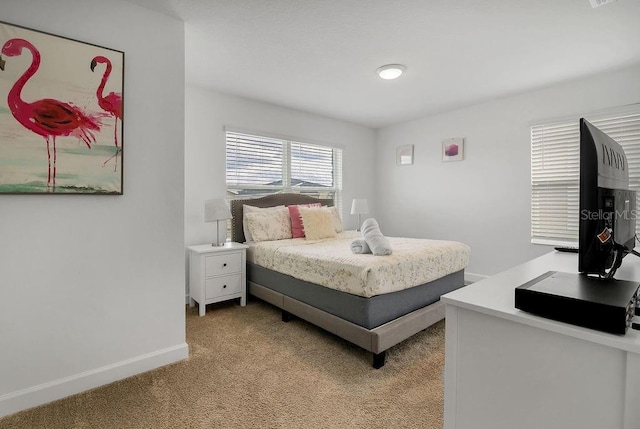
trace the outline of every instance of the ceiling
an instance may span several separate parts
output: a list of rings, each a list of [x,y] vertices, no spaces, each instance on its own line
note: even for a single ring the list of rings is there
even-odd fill
[[[187,83],[235,95],[377,128],[429,115],[436,114],[525,91],[640,63],[640,0],[619,0],[593,9],[588,0],[211,0],[127,0],[185,21]],[[395,81],[383,81],[374,72],[379,66],[399,62],[407,67],[405,74]]]

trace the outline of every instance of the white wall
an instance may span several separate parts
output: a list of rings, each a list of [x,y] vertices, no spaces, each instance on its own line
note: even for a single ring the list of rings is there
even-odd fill
[[[550,251],[553,247],[530,244],[530,126],[541,121],[596,111],[640,102],[640,66],[543,89],[381,129],[377,132],[377,188],[376,211],[384,234],[458,240],[471,245],[472,254],[467,273],[490,275]],[[464,137],[464,160],[460,162],[441,162],[441,141],[451,137]],[[395,166],[395,147],[404,144],[415,144],[415,163],[410,166]]]
[[[374,131],[368,128],[333,119],[228,95],[196,87],[186,86],[185,210],[185,240],[188,245],[215,241],[215,225],[204,224],[204,200],[214,197],[224,197],[226,193],[225,158],[225,140],[224,127],[298,139],[305,142],[343,147],[344,176],[343,181],[343,218],[346,228],[355,229],[358,217],[349,214],[352,199],[360,197],[374,201],[374,176],[375,142]]]
[[[0,195],[0,416],[188,357],[185,340],[184,277],[184,23],[120,1],[82,0],[1,0],[0,17],[5,21],[119,50],[125,51],[124,196],[43,195],[23,196]]]

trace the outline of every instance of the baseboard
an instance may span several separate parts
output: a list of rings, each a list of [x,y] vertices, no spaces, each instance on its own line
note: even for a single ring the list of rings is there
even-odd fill
[[[185,343],[129,359],[99,368],[38,385],[0,396],[0,417],[15,413],[26,409],[41,405],[75,394],[110,383],[172,363],[188,358],[188,345]]]
[[[466,272],[465,273],[465,284],[469,284],[488,278],[488,276],[477,274]]]

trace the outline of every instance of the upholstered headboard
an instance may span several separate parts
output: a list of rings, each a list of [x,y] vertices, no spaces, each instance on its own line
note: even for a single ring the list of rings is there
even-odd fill
[[[252,199],[238,199],[230,201],[232,217],[231,238],[233,242],[245,243],[245,239],[243,227],[243,205],[248,205],[262,208],[283,205],[307,204],[320,202],[322,205],[333,206],[335,202],[331,199],[320,199],[306,195],[289,193],[280,193]]]

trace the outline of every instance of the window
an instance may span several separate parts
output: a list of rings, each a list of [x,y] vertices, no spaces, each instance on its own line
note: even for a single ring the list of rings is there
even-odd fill
[[[226,173],[227,193],[229,198],[253,198],[269,194],[284,192],[300,193],[321,198],[332,198],[339,211],[341,211],[342,171],[342,149],[287,140],[226,131]]]
[[[539,244],[564,245],[578,245],[579,198],[579,119],[575,118],[561,122],[531,126],[531,242]],[[632,190],[640,191],[640,114],[637,108],[631,112],[605,114],[585,118],[619,143],[623,148],[628,159],[630,186]]]

